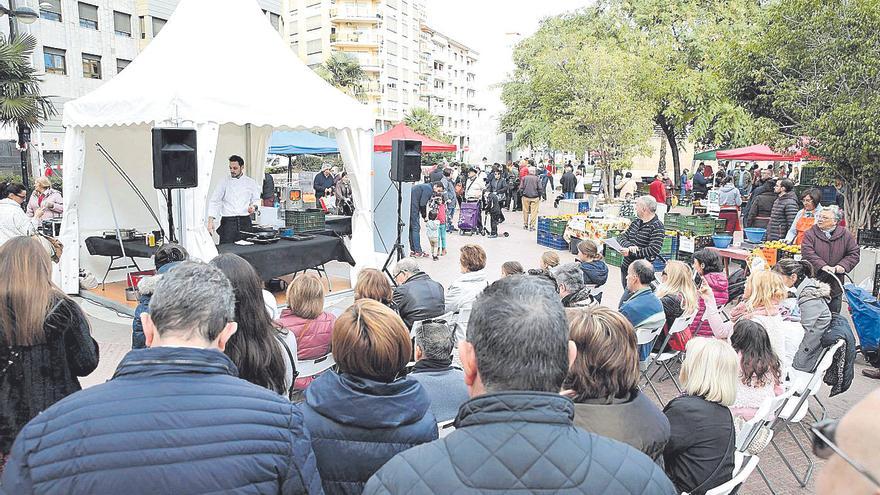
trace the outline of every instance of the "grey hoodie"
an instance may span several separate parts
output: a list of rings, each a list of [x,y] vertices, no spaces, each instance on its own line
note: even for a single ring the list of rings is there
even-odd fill
[[[719,196],[718,201],[720,206],[740,206],[742,203],[742,197],[739,190],[731,184],[725,184],[719,191]]]
[[[831,290],[829,285],[807,277],[796,289],[798,306],[801,314],[801,322],[805,332],[793,361],[793,367],[798,370],[806,372],[812,372],[816,366],[822,350],[821,340],[823,335],[829,328],[831,321],[831,312],[828,305]]]

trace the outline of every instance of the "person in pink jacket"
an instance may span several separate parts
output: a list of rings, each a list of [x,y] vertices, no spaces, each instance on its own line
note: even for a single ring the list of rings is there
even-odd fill
[[[278,321],[281,325],[295,336],[297,344],[297,360],[310,360],[330,354],[331,340],[336,317],[328,312],[323,311],[324,301],[324,291],[322,282],[315,276],[310,274],[305,274],[295,278],[288,288],[287,295],[288,308],[283,311]],[[297,378],[293,386],[297,390],[304,390],[317,377]]]
[[[27,216],[33,218],[36,224],[40,225],[43,221],[61,217],[63,212],[63,198],[60,192],[52,188],[49,179],[45,177],[40,177],[35,180],[35,188],[29,199],[26,211]]]
[[[697,286],[699,291],[704,284],[710,288],[714,296],[714,301],[717,307],[721,307],[727,303],[729,298],[728,289],[728,279],[722,271],[722,265],[720,257],[713,251],[703,249],[694,254],[693,266],[700,280]],[[708,320],[703,318],[707,308],[703,298],[699,299],[697,315],[689,328],[693,336],[708,337],[714,337],[712,329]]]

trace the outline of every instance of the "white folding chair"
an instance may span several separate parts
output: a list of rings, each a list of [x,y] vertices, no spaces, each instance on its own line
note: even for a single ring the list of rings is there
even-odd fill
[[[768,428],[771,443],[775,433],[771,427],[775,419],[794,392],[789,390],[778,396],[767,398],[761,405],[750,420],[746,421],[741,427],[737,435],[736,442],[737,452],[745,455],[759,432],[763,428]],[[767,486],[774,495],[776,493],[770,481],[759,467],[757,467],[758,472]]]
[[[336,365],[332,353],[313,360],[298,360],[296,363],[296,369],[298,372],[297,378],[305,378],[318,375],[330,369]]]
[[[680,351],[668,350],[668,344],[674,335],[687,329],[692,323],[696,316],[696,313],[689,315],[682,315],[674,321],[665,338],[659,352],[652,353],[650,358],[654,364],[658,364],[658,366],[652,374],[647,378],[650,382],[660,370],[664,370],[671,379],[679,393],[683,391],[677,379],[669,366],[671,362],[680,356]],[[658,395],[658,400],[663,404],[663,398]]]
[[[796,424],[806,438],[810,439],[810,434],[803,425],[802,421],[809,411],[809,398],[817,396],[823,384],[824,375],[832,365],[834,356],[838,349],[844,345],[845,340],[839,340],[825,350],[814,372],[807,378],[802,375],[796,375],[789,388],[791,394],[774,422],[773,427],[781,424],[792,438],[806,460],[807,467],[802,476],[798,474],[788,457],[783,454],[776,442],[772,440],[771,444],[783,460],[786,466],[801,486],[805,487],[809,482],[815,466],[811,455],[790,426]],[[819,402],[822,407],[824,416],[824,406]]]
[[[444,422],[437,423],[438,431],[439,438],[443,438],[451,433],[455,430],[454,423],[455,419]]]
[[[732,493],[745,482],[750,475],[756,468],[760,460],[758,456],[747,456],[740,452],[735,452],[735,466],[732,479],[725,483],[707,491],[705,495],[728,495]]]
[[[661,332],[665,322],[661,322],[651,327],[636,327],[637,345],[639,346],[652,344]],[[647,373],[654,361],[654,355],[653,353],[648,356],[646,360],[640,363],[640,368],[641,378],[645,379],[645,385],[649,386],[660,401],[662,406],[663,401],[658,391],[655,386],[647,375]],[[640,385],[640,389],[644,389],[644,385]]]
[[[599,305],[599,299],[604,292],[605,288],[605,284],[598,286],[589,284],[585,286],[589,289],[589,295],[593,298],[595,303]]]

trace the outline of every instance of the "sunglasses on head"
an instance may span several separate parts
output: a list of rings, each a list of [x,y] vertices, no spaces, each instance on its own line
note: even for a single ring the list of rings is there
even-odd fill
[[[811,430],[813,435],[812,444],[813,453],[818,457],[824,459],[829,459],[833,454],[837,454],[848,464],[861,475],[877,487],[880,488],[880,481],[856,461],[843,452],[835,442],[836,429],[839,423],[839,420],[825,420],[812,425]]]

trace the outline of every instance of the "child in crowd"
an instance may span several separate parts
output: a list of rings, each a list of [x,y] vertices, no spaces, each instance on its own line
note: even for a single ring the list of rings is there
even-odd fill
[[[559,256],[556,252],[550,251],[546,251],[541,255],[540,268],[543,270],[549,270],[552,268],[554,268],[560,264],[560,260]]]
[[[519,262],[515,261],[508,261],[503,264],[501,269],[502,277],[506,277],[511,275],[522,274],[524,273],[524,268]]]
[[[434,185],[435,191],[428,204],[428,213],[435,212],[440,226],[438,230],[438,242],[440,251],[439,255],[447,255],[447,248],[446,235],[447,231],[447,207],[448,197],[445,192],[445,188],[441,182]]]
[[[781,382],[781,368],[780,361],[772,348],[768,334],[763,325],[755,321],[743,319],[736,323],[730,341],[732,346],[738,353],[740,360],[740,373],[735,401],[731,408],[732,414],[747,421],[751,419],[757,410],[766,399],[782,393]]]
[[[432,210],[429,214],[426,224],[426,228],[427,236],[431,246],[431,253],[434,261],[437,261],[440,254],[440,245],[439,241],[440,229],[441,228],[437,213]]]
[[[601,286],[606,283],[608,275],[608,268],[603,259],[603,255],[598,252],[598,246],[592,240],[584,239],[577,246],[578,252],[577,259],[580,263],[584,278],[584,284],[589,285]]]

